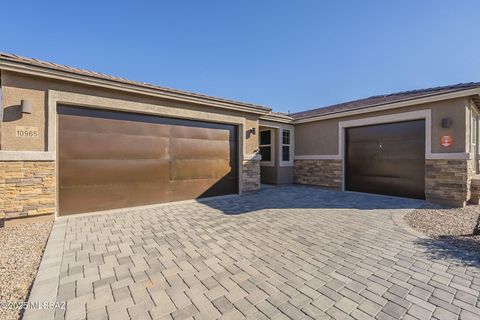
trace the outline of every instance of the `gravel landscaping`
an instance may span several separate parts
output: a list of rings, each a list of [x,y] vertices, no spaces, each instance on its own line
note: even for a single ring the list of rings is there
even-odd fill
[[[405,221],[414,229],[433,238],[441,239],[462,246],[466,246],[470,249],[480,251],[480,235],[472,235],[475,228],[480,211],[480,205],[469,205],[464,208],[447,208],[431,204],[426,204],[421,207],[411,212],[405,216]]]
[[[35,277],[48,236],[52,227],[53,221],[37,221],[39,222],[21,223],[0,228],[0,302],[4,303],[15,302],[21,303],[26,300],[32,283]],[[10,309],[3,307],[0,310],[0,319],[18,319],[20,314],[18,310]]]

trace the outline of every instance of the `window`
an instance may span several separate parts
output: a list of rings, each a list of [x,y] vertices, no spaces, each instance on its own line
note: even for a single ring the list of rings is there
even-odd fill
[[[259,148],[262,159],[261,161],[266,162],[271,162],[272,160],[272,146],[271,142],[272,138],[271,130],[266,130],[264,131],[260,131],[260,148]]]
[[[290,161],[290,138],[290,130],[284,130],[286,129],[282,130],[282,161],[286,162]]]

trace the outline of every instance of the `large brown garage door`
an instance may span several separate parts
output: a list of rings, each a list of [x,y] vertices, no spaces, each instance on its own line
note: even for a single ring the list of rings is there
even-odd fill
[[[238,193],[237,129],[234,125],[220,124],[93,109],[64,106],[58,106],[58,149],[59,191],[59,211],[62,215],[142,205],[220,195]]]
[[[346,190],[424,199],[425,195],[425,185],[424,181],[425,171],[425,120],[420,120],[410,121],[353,128],[346,129]]]

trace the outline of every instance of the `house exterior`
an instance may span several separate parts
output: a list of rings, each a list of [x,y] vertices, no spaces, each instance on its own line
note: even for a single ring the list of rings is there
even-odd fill
[[[464,206],[468,200],[475,201],[477,196],[471,189],[472,181],[478,172],[478,83],[472,83],[375,97],[315,110],[293,114],[297,139],[295,154],[295,179],[297,183],[316,184],[340,189],[405,196],[425,199],[432,202],[456,206]],[[316,134],[320,139],[309,138]]]
[[[240,193],[259,189],[262,183],[276,184],[289,183],[311,184],[340,190],[377,193],[420,198],[456,206],[464,206],[467,201],[478,201],[476,177],[478,170],[478,111],[480,84],[473,83],[380,96],[288,115],[274,112],[267,107],[170,89],[9,54],[0,54],[1,115],[0,130],[0,220],[53,214],[57,216]]]

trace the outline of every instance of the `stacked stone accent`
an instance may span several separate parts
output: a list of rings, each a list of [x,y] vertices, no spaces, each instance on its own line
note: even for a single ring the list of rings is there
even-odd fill
[[[242,179],[242,191],[251,191],[260,189],[260,158],[253,157],[255,158],[243,161],[243,165],[242,172],[243,170]]]
[[[471,196],[471,189],[472,169],[471,160],[457,160],[435,159],[426,159],[425,176],[425,193],[427,201],[435,202],[455,206],[463,207],[470,198]]]
[[[294,182],[301,184],[315,185],[333,188],[341,189],[342,185],[342,160],[295,160],[294,165]]]
[[[17,217],[31,216],[45,214],[53,214],[55,211],[55,183],[54,176],[55,166],[53,161],[48,162],[38,161],[8,161],[6,162],[0,162],[0,220],[0,224],[4,224],[2,220]]]
[[[476,204],[480,204],[480,177],[479,179],[478,177],[471,180],[471,193],[470,202]]]

